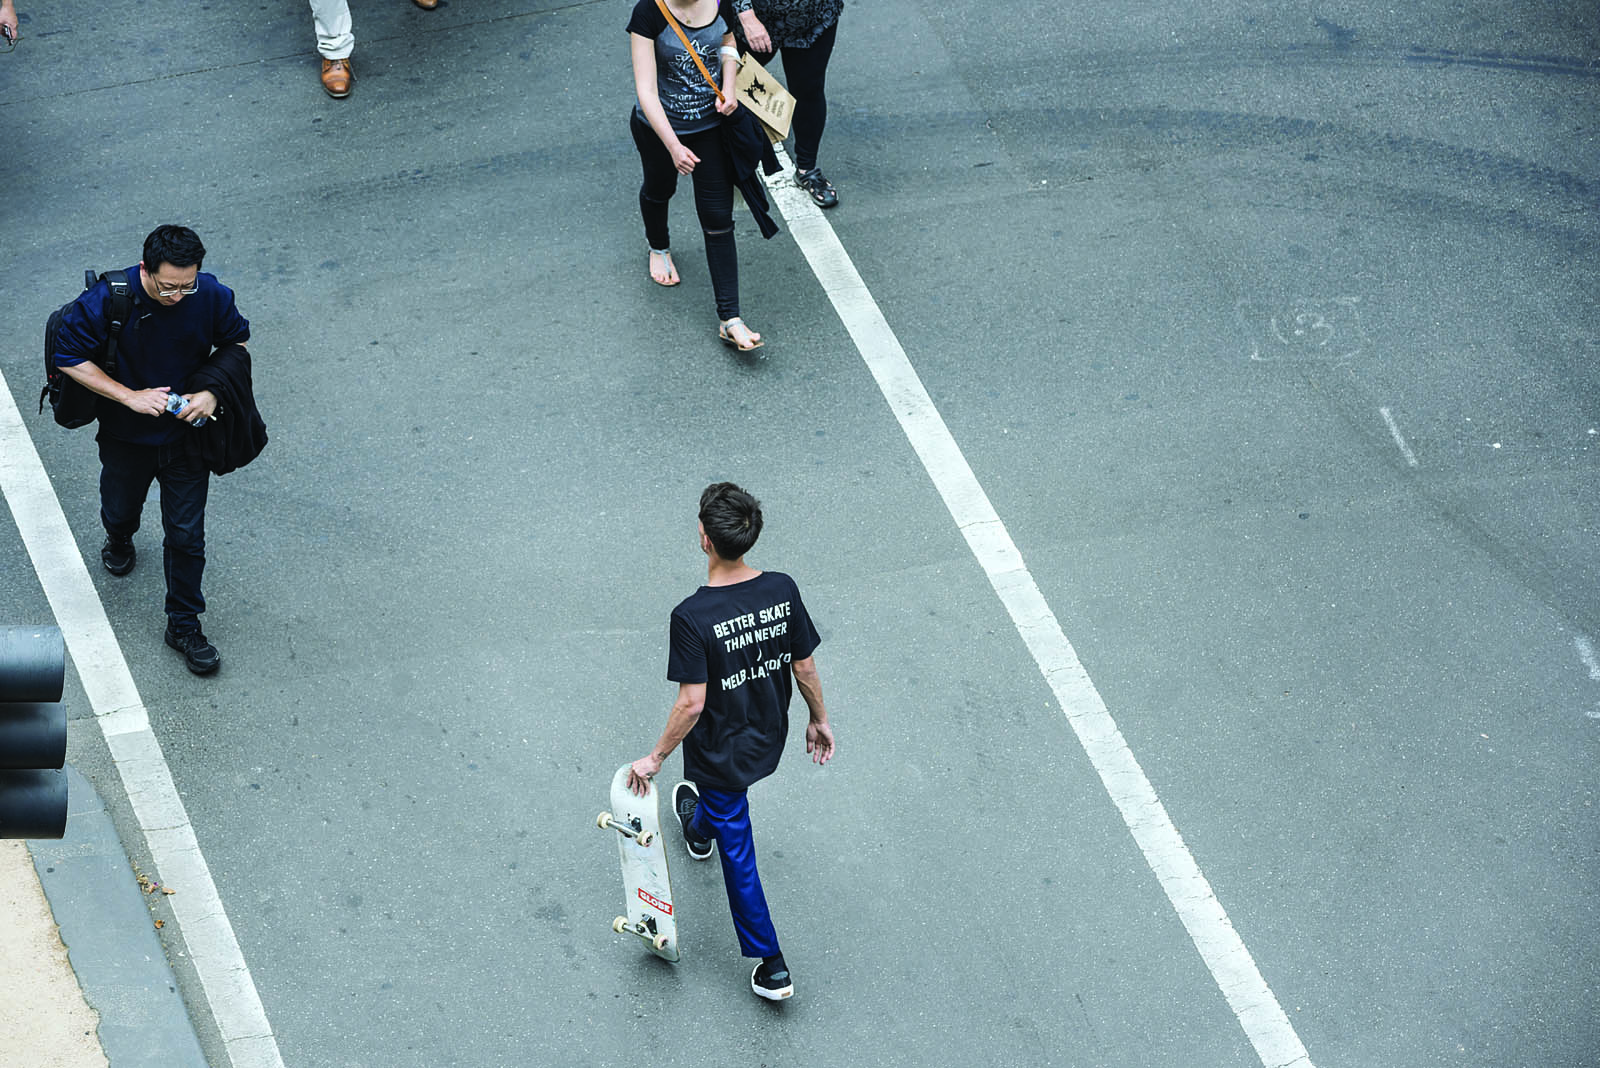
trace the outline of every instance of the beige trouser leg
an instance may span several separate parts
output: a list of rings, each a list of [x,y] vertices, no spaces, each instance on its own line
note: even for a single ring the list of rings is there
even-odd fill
[[[325,59],[342,59],[350,56],[354,46],[353,25],[348,0],[310,0],[318,41],[318,51]]]

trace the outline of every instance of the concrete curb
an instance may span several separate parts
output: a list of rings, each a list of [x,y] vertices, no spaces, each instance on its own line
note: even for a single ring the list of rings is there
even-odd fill
[[[76,982],[86,1003],[99,1013],[98,1042],[113,1068],[204,1068],[208,1065],[154,927],[152,915],[102,800],[87,779],[69,767],[69,809],[66,835],[61,841],[31,841],[27,843],[49,912],[37,922],[58,924]],[[49,1063],[47,1050],[29,1064]],[[23,923],[35,923],[35,917],[24,916]]]

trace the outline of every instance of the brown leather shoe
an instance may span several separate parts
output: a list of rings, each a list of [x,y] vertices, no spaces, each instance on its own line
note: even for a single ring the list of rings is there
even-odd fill
[[[426,10],[434,10],[438,5],[439,0],[412,0],[417,6]]]
[[[326,92],[333,98],[343,98],[349,96],[354,78],[352,66],[349,58],[337,59],[328,59],[324,58],[322,62],[321,82]]]

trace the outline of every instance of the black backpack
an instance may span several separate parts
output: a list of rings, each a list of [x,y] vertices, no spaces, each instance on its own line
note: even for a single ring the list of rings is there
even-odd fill
[[[44,359],[46,382],[41,392],[39,409],[41,413],[47,398],[52,409],[55,421],[61,426],[71,429],[82,427],[95,420],[99,397],[63,372],[55,363],[58,334],[63,314],[73,301],[51,313],[46,325]],[[118,338],[132,310],[133,299],[126,271],[114,270],[97,275],[92,269],[85,272],[85,291],[103,280],[110,285],[110,299],[107,306],[108,334],[103,350],[94,361],[108,376],[115,377]]]

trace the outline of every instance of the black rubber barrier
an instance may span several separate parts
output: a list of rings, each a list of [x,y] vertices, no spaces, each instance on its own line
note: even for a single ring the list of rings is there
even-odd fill
[[[60,839],[65,833],[69,789],[64,768],[67,743],[66,709],[59,703],[64,690],[65,646],[59,627],[0,627],[0,838]]]

